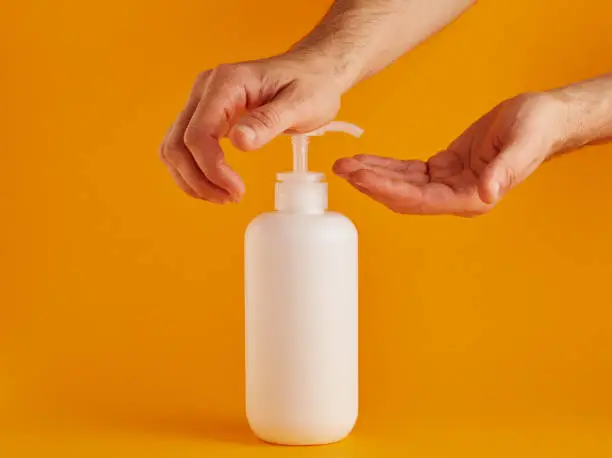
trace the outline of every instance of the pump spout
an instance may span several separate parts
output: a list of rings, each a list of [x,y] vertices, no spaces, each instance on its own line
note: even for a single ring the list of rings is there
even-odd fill
[[[310,136],[320,136],[328,132],[342,132],[347,133],[355,137],[360,137],[363,133],[363,129],[353,124],[347,122],[339,121],[333,121],[328,124],[321,127],[303,135]]]
[[[294,173],[306,173],[308,170],[308,162],[307,158],[309,137],[314,136],[321,136],[328,132],[342,132],[347,133],[355,137],[360,137],[363,133],[363,129],[347,122],[339,121],[333,121],[319,128],[307,133],[301,134],[297,134],[292,136],[293,155]]]

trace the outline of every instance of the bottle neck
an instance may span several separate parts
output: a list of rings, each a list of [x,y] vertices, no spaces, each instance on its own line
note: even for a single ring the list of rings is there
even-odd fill
[[[276,183],[275,202],[276,210],[284,212],[306,214],[319,214],[324,213],[327,208],[328,200],[327,183],[321,181],[322,174],[308,173],[287,173],[278,175],[279,182]]]

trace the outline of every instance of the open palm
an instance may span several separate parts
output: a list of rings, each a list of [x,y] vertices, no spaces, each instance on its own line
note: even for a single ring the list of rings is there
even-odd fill
[[[397,212],[412,214],[449,214],[463,216],[472,216],[485,213],[491,209],[500,197],[534,171],[551,153],[558,126],[558,116],[552,103],[541,96],[528,94],[511,99],[499,105],[472,125],[445,150],[438,153],[425,162],[417,160],[401,160],[378,156],[362,155],[340,159],[334,166],[334,171],[362,192]]]

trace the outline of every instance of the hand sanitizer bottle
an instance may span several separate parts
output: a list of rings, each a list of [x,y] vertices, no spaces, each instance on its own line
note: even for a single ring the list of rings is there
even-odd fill
[[[253,220],[247,229],[245,238],[246,366],[246,410],[250,427],[258,437],[267,442],[288,445],[312,445],[336,442],[346,437],[354,426],[358,412],[358,237],[354,224],[343,215],[327,211],[327,185],[322,174],[307,171],[308,137],[334,131],[345,132],[357,137],[363,133],[360,128],[344,122],[333,122],[311,133],[293,136],[294,171],[278,174],[275,201],[276,211],[260,215]]]

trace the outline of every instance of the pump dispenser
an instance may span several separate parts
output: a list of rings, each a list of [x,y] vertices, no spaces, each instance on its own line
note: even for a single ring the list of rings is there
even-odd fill
[[[293,172],[277,174],[277,180],[275,202],[277,211],[291,211],[307,213],[323,213],[327,208],[327,183],[323,182],[324,174],[308,172],[308,152],[309,136],[320,136],[327,132],[346,132],[358,138],[364,131],[357,126],[344,122],[335,121],[309,133],[292,136],[293,156]]]
[[[328,191],[323,174],[308,171],[307,160],[309,137],[322,135],[327,132],[346,132],[358,138],[363,132],[359,127],[343,122],[333,122],[312,132],[292,136],[294,171],[277,174],[275,202],[276,211],[259,215],[250,223],[245,235],[246,409],[250,427],[258,437],[267,442],[289,445],[312,445],[336,442],[347,436],[354,426],[358,410],[357,285],[357,232],[352,222],[341,214],[327,211]]]

